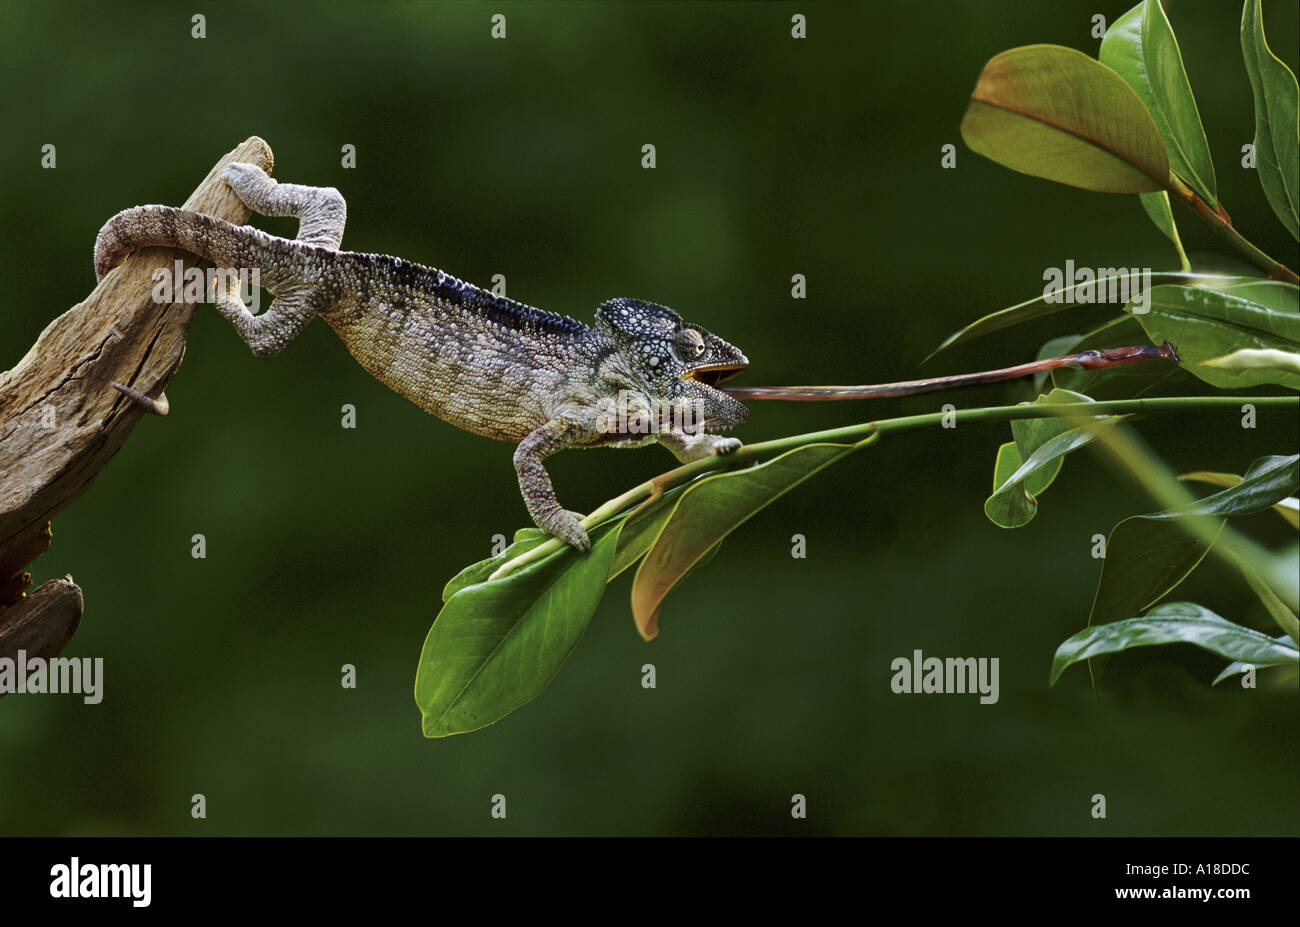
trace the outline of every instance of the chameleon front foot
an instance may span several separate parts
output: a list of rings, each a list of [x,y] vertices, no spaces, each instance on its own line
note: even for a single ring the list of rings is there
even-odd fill
[[[724,455],[732,453],[742,447],[742,442],[734,437],[727,437],[704,433],[688,434],[678,431],[669,431],[658,434],[658,440],[682,463],[688,463],[715,455]]]

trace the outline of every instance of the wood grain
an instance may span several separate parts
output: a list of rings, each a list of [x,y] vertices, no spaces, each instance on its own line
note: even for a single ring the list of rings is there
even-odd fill
[[[207,266],[192,255],[171,249],[152,248],[137,252],[106,276],[86,299],[53,320],[18,364],[0,375],[0,656],[7,655],[5,630],[30,578],[24,568],[49,545],[49,524],[52,517],[87,490],[124,442],[146,410],[111,387],[114,380],[157,398],[178,370],[196,304],[153,302],[153,271],[181,259],[186,267]],[[271,171],[274,155],[264,140],[252,136],[217,162],[183,207],[240,224],[247,222],[250,212],[220,178],[221,170],[232,161],[251,162]],[[93,279],[91,256],[94,235],[87,235],[85,267],[66,270]],[[111,526],[105,526],[103,538],[112,543]]]
[[[38,657],[48,659],[58,654],[68,642],[80,623],[84,607],[82,591],[69,577],[53,580],[43,584],[16,604],[0,612],[0,656],[16,659],[19,650],[24,651],[28,660]]]

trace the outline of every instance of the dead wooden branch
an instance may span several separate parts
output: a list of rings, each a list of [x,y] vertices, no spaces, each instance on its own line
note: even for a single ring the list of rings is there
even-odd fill
[[[80,623],[84,603],[81,589],[68,577],[46,582],[12,606],[0,611],[3,628],[0,632],[3,643],[0,655],[15,658],[21,649],[29,661],[37,657],[48,659],[58,654],[68,642]]]
[[[195,304],[153,302],[154,270],[181,260],[186,267],[206,266],[185,252],[153,247],[136,253],[104,278],[87,299],[53,320],[16,367],[0,375],[0,657],[13,656],[24,642],[44,641],[56,654],[76,627],[81,615],[81,592],[68,579],[45,584],[26,600],[23,591],[32,582],[26,566],[50,546],[50,518],[88,489],[146,411],[113,384],[117,383],[154,399],[165,410],[163,391],[179,367]],[[220,160],[183,206],[242,225],[250,212],[220,178],[221,169],[233,161],[251,162],[271,171],[273,154],[263,139],[251,137]],[[88,237],[84,273],[92,276],[91,244]]]

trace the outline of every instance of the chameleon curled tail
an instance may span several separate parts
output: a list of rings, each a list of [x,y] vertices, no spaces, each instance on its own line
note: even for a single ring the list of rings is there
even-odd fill
[[[255,355],[264,356],[279,353],[338,293],[317,284],[338,253],[346,220],[346,203],[337,189],[278,183],[253,164],[233,163],[226,167],[223,177],[250,210],[268,216],[294,216],[300,220],[298,237],[290,241],[247,225],[241,226],[195,212],[162,205],[139,206],[116,214],[101,228],[95,244],[94,267],[99,280],[138,248],[161,246],[189,251],[227,271],[256,271],[258,283],[277,296],[265,313],[254,316],[235,293],[217,293],[216,308],[231,322]]]
[[[95,244],[94,263],[98,280],[138,248],[156,246],[182,248],[225,268],[259,267],[272,291],[302,273],[303,252],[315,250],[337,251],[341,245],[346,219],[346,202],[337,189],[278,183],[254,164],[234,163],[227,166],[223,176],[249,209],[266,216],[292,216],[300,218],[299,235],[291,242],[247,225],[239,227],[223,220],[169,206],[153,205],[136,207],[119,212],[101,228]]]
[[[292,256],[284,241],[250,226],[237,226],[223,220],[198,213],[164,205],[147,205],[124,210],[108,220],[98,233],[94,251],[94,268],[98,281],[136,250],[148,247],[174,247],[193,253],[221,267],[272,267],[289,262]]]

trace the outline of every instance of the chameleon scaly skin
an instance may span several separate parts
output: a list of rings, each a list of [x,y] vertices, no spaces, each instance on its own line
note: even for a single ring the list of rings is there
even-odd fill
[[[743,423],[750,415],[744,404],[713,387],[749,364],[743,352],[664,306],[635,299],[611,299],[596,309],[596,327],[489,293],[438,270],[385,255],[340,251],[347,206],[337,189],[278,183],[253,164],[228,165],[223,177],[251,210],[264,215],[298,217],[300,234],[293,240],[169,206],[143,206],[123,211],[103,225],[95,245],[95,271],[100,279],[139,247],[164,246],[189,251],[226,270],[255,269],[275,298],[265,312],[253,316],[235,293],[218,294],[215,304],[257,356],[279,353],[317,314],[332,326],[366,371],[428,412],[472,433],[517,443],[514,460],[526,509],[539,527],[584,551],[590,546],[579,516],[560,507],[542,460],[566,447],[665,445],[682,462],[738,449],[740,440],[709,433]]]

